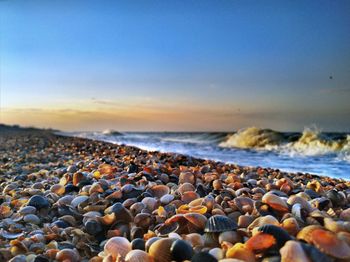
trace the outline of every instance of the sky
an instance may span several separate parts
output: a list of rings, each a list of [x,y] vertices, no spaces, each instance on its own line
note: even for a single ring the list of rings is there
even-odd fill
[[[214,1],[166,1],[108,1],[74,0],[70,1],[10,0],[0,0],[0,123],[47,127],[70,131],[113,129],[123,131],[231,131],[246,127],[254,126],[285,131],[301,131],[305,126],[315,125],[325,131],[350,131],[350,1],[345,0],[271,1],[230,0]]]

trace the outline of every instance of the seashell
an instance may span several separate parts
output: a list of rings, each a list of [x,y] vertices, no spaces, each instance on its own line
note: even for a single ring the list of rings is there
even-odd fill
[[[181,172],[179,176],[179,184],[187,183],[194,184],[195,184],[195,178],[194,174],[193,174],[189,172]]]
[[[23,232],[19,233],[15,233],[4,231],[6,230],[1,229],[0,232],[0,236],[6,239],[16,239],[22,236],[23,236]]]
[[[242,215],[238,217],[238,227],[242,228],[246,228],[247,227],[253,222],[254,218],[253,216],[249,215]]]
[[[299,262],[310,261],[308,258],[308,257],[304,251],[301,244],[299,242],[292,240],[290,240],[285,243],[285,244],[280,250],[281,258],[281,262]]]
[[[78,196],[76,197],[72,200],[70,204],[71,204],[72,207],[76,208],[80,205],[84,203],[85,204],[87,204],[89,199],[89,197],[87,196]]]
[[[284,219],[282,223],[282,227],[291,235],[296,236],[296,235],[300,230],[300,229],[299,225],[297,221],[294,217],[289,217],[291,218]]]
[[[58,252],[57,252],[56,256],[56,260],[60,262],[61,260],[62,262],[65,261],[77,262],[81,261],[80,255],[79,254],[76,250],[70,249],[63,249]]]
[[[132,250],[126,255],[125,260],[125,262],[151,262],[152,260],[152,259],[145,251],[141,250]]]
[[[307,189],[310,189],[316,192],[316,193],[323,194],[324,192],[323,187],[320,182],[316,180],[311,180],[313,181],[308,182],[306,186]]]
[[[192,247],[189,242],[185,241],[186,240],[176,239],[172,244],[170,248],[171,256],[172,254],[172,260],[179,261],[189,260],[191,259],[193,255],[193,251]]]
[[[135,249],[142,250],[144,251],[145,249],[145,241],[141,238],[136,238],[131,241],[131,246],[132,250],[137,250]]]
[[[97,218],[90,218],[86,220],[84,224],[85,230],[88,234],[92,235],[96,235],[104,230],[101,224]]]
[[[22,215],[35,214],[37,210],[35,207],[31,206],[25,206],[21,208],[18,212]]]
[[[246,244],[238,243],[236,243],[235,245],[227,250],[226,255],[227,258],[233,258],[248,262],[254,262],[256,261],[254,253],[248,248],[244,245]]]
[[[296,195],[293,195],[288,198],[287,203],[291,206],[292,206],[297,203],[301,205],[301,208],[305,209],[308,213],[309,212],[313,211],[313,209],[310,203],[304,198],[300,196]]]
[[[264,225],[260,227],[259,226],[258,231],[271,235],[276,239],[277,245],[279,248],[283,246],[287,241],[292,240],[291,236],[290,236],[286,230],[278,226],[274,225]]]
[[[305,227],[300,230],[296,237],[297,237],[298,240],[302,240],[308,243],[312,243],[313,239],[312,241],[311,233],[316,229],[319,229],[323,227],[321,227],[316,225],[310,225]]]
[[[131,244],[126,238],[122,237],[112,237],[105,243],[104,248],[104,252],[108,255],[110,255],[115,259],[119,258],[117,257],[125,258],[125,257],[131,250]]]
[[[210,254],[206,252],[199,252],[195,254],[194,254],[192,258],[191,262],[217,262],[217,259]]]
[[[339,219],[347,221],[350,221],[350,208],[348,208],[344,210],[340,213],[339,218]]]
[[[279,226],[279,221],[274,217],[270,215],[266,215],[268,216],[264,216],[256,218],[248,227],[249,232],[250,231],[254,229],[255,227],[259,227],[268,224]]]
[[[331,202],[330,201],[330,200],[324,197],[317,197],[319,198],[315,198],[310,201],[310,203],[313,207],[318,209],[321,210],[322,210],[329,206]]]
[[[140,201],[144,204],[149,211],[152,211],[158,208],[159,204],[159,201],[157,199],[150,197],[146,197]]]
[[[350,222],[338,221],[334,221],[333,219],[325,217],[323,221],[324,221],[324,227],[329,230],[335,233],[342,232],[350,232]]]
[[[41,223],[40,218],[37,216],[33,214],[28,214],[24,216],[23,219],[24,222],[37,225]]]
[[[111,214],[107,214],[104,216],[97,216],[98,221],[104,225],[111,225],[117,221],[117,218],[115,213],[109,213]]]
[[[171,247],[174,241],[176,241],[176,239],[167,238],[163,238],[163,239],[156,240],[150,247],[148,252],[151,257],[153,257],[154,261],[155,262],[168,262],[172,260],[172,254],[170,250]]]
[[[220,245],[218,239],[218,234],[216,233],[204,233],[202,237],[203,237],[204,245],[206,247],[214,248],[215,247],[219,247]]]
[[[169,194],[170,190],[168,186],[164,185],[157,185],[153,186],[146,191],[151,193],[153,197],[160,198],[165,195]]]
[[[251,198],[247,197],[238,196],[240,197],[236,197],[233,201],[235,205],[239,210],[242,213],[240,214],[244,214],[248,213],[251,214],[254,208],[254,202]]]
[[[86,180],[86,176],[81,172],[77,172],[73,174],[72,182],[74,186],[78,186],[79,183],[85,180]]]
[[[344,240],[350,247],[350,233],[348,232],[339,232],[338,234],[337,232],[337,237],[342,240]]]
[[[231,231],[237,229],[237,224],[231,219],[225,216],[221,215],[216,215],[212,216],[207,220],[204,231],[207,232],[218,232]]]
[[[221,233],[220,232],[218,239],[218,240],[221,245],[224,241],[226,242],[230,242],[228,243],[234,244],[238,242],[241,242],[242,240],[241,236],[235,231],[226,231]]]
[[[65,193],[65,189],[64,185],[58,184],[54,184],[56,185],[52,185],[50,189],[50,191],[56,194],[61,196],[62,195]]]
[[[135,222],[136,226],[143,228],[148,228],[152,221],[152,218],[150,214],[146,213],[140,213],[136,215],[134,219],[134,224]]]
[[[345,197],[341,194],[335,190],[333,189],[326,193],[327,198],[329,199],[334,207],[343,206],[345,203]]]
[[[90,195],[94,193],[103,193],[104,191],[104,190],[100,183],[93,183],[90,188],[89,191],[89,195]]]
[[[260,252],[265,250],[271,247],[276,244],[276,240],[275,237],[270,234],[260,232],[249,238],[245,244],[245,245],[248,249],[256,252]]]
[[[333,262],[334,260],[325,254],[320,251],[320,250],[313,246],[302,242],[299,242],[301,245],[308,258],[310,258],[311,261],[324,262]]]
[[[164,205],[165,205],[169,204],[173,199],[174,201],[174,196],[171,194],[167,194],[163,195],[160,199],[160,202]]]
[[[134,203],[133,205],[131,205],[129,209],[131,213],[135,216],[136,214],[141,213],[142,210],[145,209],[146,205],[144,203],[140,202],[138,202]]]
[[[148,252],[151,245],[158,240],[163,239],[159,237],[152,237],[150,238],[146,241],[145,246],[146,250],[144,250]]]
[[[207,252],[218,260],[223,259],[225,255],[224,251],[220,248],[214,248],[208,251],[210,252]]]
[[[201,235],[197,233],[192,233],[184,235],[183,234],[183,239],[186,240],[191,243],[192,247],[203,246],[204,246],[204,241],[202,235]]]
[[[280,197],[274,194],[270,193],[267,193],[263,196],[262,201],[262,202],[268,205],[273,209],[280,212],[288,212],[289,210],[288,206],[287,205]]]
[[[121,203],[118,202],[116,203],[105,210],[105,213],[108,214],[114,213],[116,218],[116,221],[121,221],[126,223],[134,221],[133,220],[133,218],[129,210],[124,207]]]
[[[313,243],[318,249],[327,254],[333,257],[340,259],[350,259],[350,248],[346,243],[346,242],[340,239],[332,232],[321,229],[315,229],[315,230],[311,232],[311,238],[313,239]]]
[[[47,198],[39,195],[33,195],[29,200],[27,204],[27,206],[32,206],[36,208],[37,210],[41,209],[45,209],[49,208],[50,204]]]
[[[223,184],[221,180],[217,179],[215,179],[212,184],[214,190],[221,190],[223,188]]]

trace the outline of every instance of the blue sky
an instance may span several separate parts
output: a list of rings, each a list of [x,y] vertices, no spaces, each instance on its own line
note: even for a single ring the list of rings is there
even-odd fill
[[[70,130],[101,130],[108,128],[123,130],[204,130],[229,131],[248,126],[255,126],[285,130],[301,130],[306,126],[314,124],[325,130],[340,131],[350,131],[350,15],[350,1],[152,1],[56,1],[6,0],[0,2],[1,123],[32,125]]]

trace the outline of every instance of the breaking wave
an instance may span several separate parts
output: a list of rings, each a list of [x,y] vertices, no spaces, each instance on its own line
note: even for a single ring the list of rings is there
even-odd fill
[[[312,156],[330,154],[338,154],[343,159],[350,159],[350,135],[346,134],[332,133],[323,133],[316,128],[305,128],[302,133],[284,133],[268,129],[262,129],[255,127],[250,127],[248,128],[239,130],[238,132],[231,135],[224,141],[219,144],[220,147],[227,147],[247,149],[265,150],[276,151],[283,153],[305,155]]]

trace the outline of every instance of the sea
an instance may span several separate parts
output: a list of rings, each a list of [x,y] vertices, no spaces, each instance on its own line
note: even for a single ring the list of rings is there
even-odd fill
[[[80,137],[126,145],[135,146],[145,150],[154,151],[178,153],[204,159],[209,159],[229,163],[247,166],[255,166],[276,168],[288,172],[300,172],[345,179],[350,180],[350,133],[335,133],[323,132],[314,127],[310,128],[305,128],[303,132],[280,132],[269,129],[263,129],[255,127],[249,127],[233,132],[120,132],[112,130],[106,130],[102,132],[67,132],[59,134],[70,136]]]

